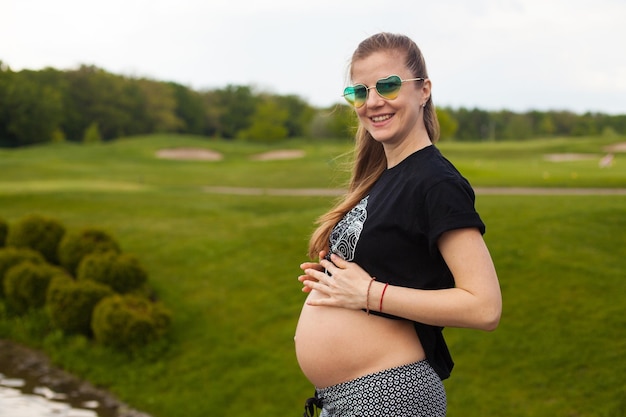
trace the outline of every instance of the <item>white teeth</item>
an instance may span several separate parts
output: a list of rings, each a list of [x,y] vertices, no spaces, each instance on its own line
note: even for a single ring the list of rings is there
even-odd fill
[[[375,122],[381,122],[387,120],[391,118],[391,115],[384,115],[382,116],[376,116],[372,117],[372,121]]]

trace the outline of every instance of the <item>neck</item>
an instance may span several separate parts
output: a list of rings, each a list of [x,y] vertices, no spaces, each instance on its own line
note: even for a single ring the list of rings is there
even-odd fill
[[[419,136],[413,140],[407,140],[391,144],[383,144],[384,149],[387,162],[387,168],[391,168],[397,165],[410,155],[428,146],[432,145],[432,143],[425,131],[424,134]]]

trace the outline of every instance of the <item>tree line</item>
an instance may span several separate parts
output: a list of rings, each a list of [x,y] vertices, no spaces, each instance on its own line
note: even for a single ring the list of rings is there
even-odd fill
[[[83,142],[106,141],[125,136],[154,133],[183,133],[218,138],[269,142],[298,137],[323,138],[344,138],[353,136],[356,121],[353,111],[347,105],[338,104],[329,108],[315,108],[296,95],[279,95],[255,90],[252,86],[233,85],[211,90],[198,90],[176,83],[114,74],[98,67],[85,65],[69,70],[53,69],[13,71],[0,60],[0,147],[17,147],[39,143],[64,141]],[[532,111],[524,113],[443,107],[437,109],[443,139],[469,141],[486,140],[513,140],[552,136],[612,134],[626,134],[626,115],[610,115],[599,113],[576,114],[568,111]]]

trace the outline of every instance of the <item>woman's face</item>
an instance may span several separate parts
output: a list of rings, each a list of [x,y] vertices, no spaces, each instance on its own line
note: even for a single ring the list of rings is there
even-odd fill
[[[365,103],[362,107],[356,108],[356,112],[362,124],[374,139],[386,145],[396,145],[406,141],[419,139],[418,135],[424,132],[423,110],[422,105],[427,101],[430,94],[430,80],[424,81],[409,81],[403,83],[398,96],[392,100],[385,99],[378,94],[374,88],[370,89]],[[416,78],[405,65],[405,55],[396,51],[380,51],[352,63],[352,83],[357,84],[362,84],[368,87],[374,87],[377,81],[392,75],[398,75],[403,80]]]

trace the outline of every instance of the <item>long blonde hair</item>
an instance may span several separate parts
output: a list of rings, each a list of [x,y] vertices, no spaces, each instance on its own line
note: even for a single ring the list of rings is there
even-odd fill
[[[316,223],[318,227],[310,238],[308,255],[312,259],[316,258],[319,252],[328,249],[328,243],[331,232],[335,225],[362,199],[366,196],[373,185],[387,167],[386,158],[382,144],[376,141],[363,126],[359,125],[355,138],[355,158],[347,193],[332,209],[320,217]],[[428,78],[426,66],[422,53],[416,44],[407,36],[388,33],[379,33],[366,39],[359,44],[352,57],[351,64],[376,52],[383,51],[397,51],[405,56],[405,65],[410,70],[414,77]],[[432,143],[436,142],[439,138],[439,125],[431,94],[424,108],[424,122],[426,130]]]

